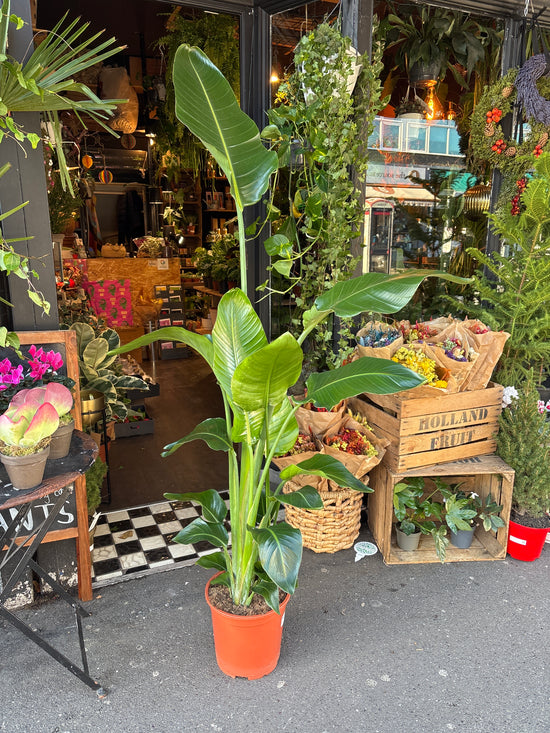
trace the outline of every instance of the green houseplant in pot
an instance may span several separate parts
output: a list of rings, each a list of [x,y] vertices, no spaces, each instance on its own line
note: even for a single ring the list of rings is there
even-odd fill
[[[520,386],[515,397],[511,396],[511,402],[503,411],[499,419],[499,432],[497,438],[497,452],[515,471],[510,528],[507,550],[508,554],[517,559],[528,561],[537,559],[541,554],[550,524],[550,462],[549,457],[550,435],[550,425],[544,413],[539,411],[539,402],[533,372]]]
[[[308,400],[288,398],[287,392],[299,379],[303,362],[302,342],[330,313],[350,317],[362,311],[395,312],[408,302],[425,276],[425,272],[393,276],[374,274],[339,283],[318,298],[304,316],[302,334],[297,338],[286,332],[270,343],[246,293],[247,277],[243,208],[261,199],[277,166],[277,155],[262,146],[257,126],[240,109],[234,95],[221,73],[200,50],[183,45],[175,56],[174,71],[177,116],[208,147],[230,183],[237,210],[242,290],[235,288],[222,296],[211,338],[176,327],[164,328],[133,341],[118,352],[163,339],[178,340],[194,348],[212,368],[224,397],[225,417],[209,418],[184,437],[166,447],[165,456],[192,440],[204,440],[211,448],[228,453],[231,544],[225,524],[227,508],[217,491],[164,495],[171,500],[194,500],[202,506],[202,516],[185,527],[175,539],[183,544],[207,540],[220,549],[200,559],[199,564],[219,572],[207,585],[206,597],[212,611],[217,659],[221,670],[230,675],[257,678],[272,671],[278,660],[282,628],[279,616],[296,586],[302,551],[300,531],[277,519],[281,502],[313,510],[324,505],[313,487],[307,485],[292,493],[282,494],[283,483],[302,473],[334,480],[338,485],[360,491],[370,490],[335,458],[321,454],[281,470],[279,484],[273,489],[268,478],[271,459],[288,451],[298,438],[297,409],[307,401],[329,409],[345,398],[366,391],[386,393],[415,387],[423,378],[394,363],[366,357],[332,371],[312,374],[307,381]],[[272,624],[274,637],[268,640],[258,635],[263,624]],[[249,615],[260,598],[266,603],[260,615]],[[225,622],[232,624],[219,640],[217,633]],[[214,601],[210,598],[210,588],[225,599]],[[257,658],[256,653],[268,650],[268,656]]]
[[[499,529],[503,524],[503,519],[497,515],[503,509],[493,501],[490,493],[485,500],[470,492],[460,491],[460,484],[449,484],[435,475],[429,480],[434,486],[427,487],[426,480],[422,477],[411,477],[402,482],[397,483],[394,488],[394,513],[399,523],[396,527],[396,537],[398,546],[405,551],[413,551],[417,549],[421,535],[431,535],[434,542],[436,555],[441,562],[445,561],[449,540],[446,529],[450,529],[450,542],[458,547],[465,548],[470,546],[475,529],[474,520],[479,517],[486,531]],[[468,533],[464,544],[461,533]]]
[[[14,489],[23,490],[33,488],[41,483],[50,449],[49,445],[51,437],[59,425],[58,413],[51,403],[43,401],[43,395],[40,388],[20,391],[13,399],[5,413],[0,416],[0,460],[4,465]]]

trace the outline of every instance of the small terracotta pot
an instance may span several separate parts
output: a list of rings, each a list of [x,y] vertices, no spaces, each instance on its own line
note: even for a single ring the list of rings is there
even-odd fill
[[[12,456],[0,454],[0,461],[4,464],[10,480],[14,488],[18,490],[25,490],[33,488],[39,485],[42,481],[47,461],[50,451],[50,445],[38,452],[23,456]]]
[[[288,594],[280,604],[280,615],[271,610],[265,614],[253,616],[239,616],[222,611],[211,604],[208,596],[210,581],[206,584],[205,597],[211,611],[216,655],[218,665],[222,672],[231,677],[244,677],[250,680],[260,678],[275,670],[280,654],[282,634],[286,606],[290,597]]]
[[[60,425],[52,436],[50,446],[50,459],[58,459],[65,458],[69,453],[72,436],[74,429],[74,420],[71,420],[71,422],[64,425]]]

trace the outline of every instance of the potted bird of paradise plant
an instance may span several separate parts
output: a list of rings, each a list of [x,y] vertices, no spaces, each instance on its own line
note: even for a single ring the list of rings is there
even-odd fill
[[[236,206],[239,238],[241,287],[230,290],[220,299],[216,321],[210,338],[179,327],[162,328],[118,349],[118,353],[162,339],[180,341],[195,349],[210,365],[222,392],[226,416],[206,419],[187,435],[164,448],[166,457],[188,442],[202,439],[213,449],[227,452],[229,465],[229,505],[230,537],[226,525],[228,509],[216,491],[164,495],[169,500],[190,500],[202,505],[202,516],[190,523],[173,539],[184,544],[207,540],[219,549],[200,558],[199,565],[218,571],[206,587],[206,597],[212,612],[217,662],[225,674],[255,679],[271,672],[278,662],[282,629],[281,614],[295,589],[303,550],[300,531],[277,519],[281,503],[308,509],[321,509],[323,504],[316,490],[308,484],[291,493],[283,493],[284,484],[301,473],[329,479],[341,486],[363,492],[370,490],[333,456],[320,454],[283,469],[277,487],[270,485],[269,470],[272,459],[289,451],[298,437],[297,410],[306,401],[328,409],[349,397],[366,391],[382,394],[413,388],[424,381],[422,377],[391,361],[364,357],[332,371],[311,374],[307,381],[307,398],[299,399],[286,394],[301,376],[304,340],[328,315],[352,316],[364,311],[395,313],[405,305],[428,274],[421,271],[398,275],[370,274],[337,284],[317,299],[303,317],[303,331],[298,338],[286,332],[270,343],[248,296],[243,208],[261,200],[278,165],[277,154],[263,147],[257,126],[241,109],[227,81],[201,50],[183,44],[176,53],[173,70],[177,118],[203,142],[227,177]],[[270,638],[262,635],[269,628]]]

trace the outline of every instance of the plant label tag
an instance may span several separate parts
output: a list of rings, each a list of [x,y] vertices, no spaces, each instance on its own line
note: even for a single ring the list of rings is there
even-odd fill
[[[515,537],[515,536],[510,535],[509,537],[509,541],[516,543],[516,544],[525,545],[527,544],[527,540]]]
[[[361,559],[365,556],[370,556],[375,554],[378,550],[377,546],[370,542],[359,542],[354,545],[355,555],[355,563]]]

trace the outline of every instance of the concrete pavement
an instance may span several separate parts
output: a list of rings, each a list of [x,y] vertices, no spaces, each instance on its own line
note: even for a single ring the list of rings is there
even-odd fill
[[[322,556],[305,550],[299,588],[287,607],[281,658],[274,673],[258,681],[227,678],[216,665],[204,587],[210,571],[194,566],[132,580],[98,590],[88,605],[93,615],[83,621],[91,673],[110,691],[103,700],[9,625],[0,622],[0,730],[12,733],[73,733],[107,731],[111,733],[190,732],[392,733],[550,733],[550,548],[547,543],[540,559],[532,564],[514,560],[428,565],[384,566],[379,553],[355,563],[352,549]],[[79,659],[71,611],[65,604],[55,601],[17,613],[75,660]],[[366,529],[359,539],[372,539]]]

